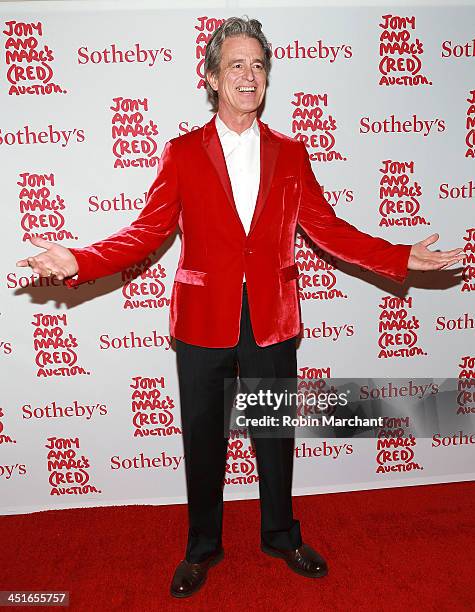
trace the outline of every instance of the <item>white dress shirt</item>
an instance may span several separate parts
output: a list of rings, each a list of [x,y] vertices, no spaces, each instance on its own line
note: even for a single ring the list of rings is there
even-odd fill
[[[256,203],[260,181],[260,132],[256,118],[250,128],[239,134],[233,131],[216,114],[216,127],[223,151],[232,188],[235,205],[245,231],[248,235]]]

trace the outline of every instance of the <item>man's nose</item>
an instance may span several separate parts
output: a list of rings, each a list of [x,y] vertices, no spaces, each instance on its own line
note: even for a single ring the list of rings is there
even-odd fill
[[[249,66],[245,67],[245,72],[244,76],[247,80],[252,81],[255,79],[254,71],[253,70],[252,66]]]

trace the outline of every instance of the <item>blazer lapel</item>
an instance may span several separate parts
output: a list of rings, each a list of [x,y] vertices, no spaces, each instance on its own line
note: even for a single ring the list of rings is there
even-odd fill
[[[220,181],[226,194],[228,203],[232,209],[233,213],[243,232],[245,231],[235,205],[231,184],[224,155],[215,125],[215,117],[204,126],[203,139],[203,145],[209,157],[209,158],[217,173]]]
[[[255,208],[250,227],[249,235],[255,226],[264,207],[271,186],[280,145],[272,136],[266,124],[258,120],[260,131],[260,184]]]

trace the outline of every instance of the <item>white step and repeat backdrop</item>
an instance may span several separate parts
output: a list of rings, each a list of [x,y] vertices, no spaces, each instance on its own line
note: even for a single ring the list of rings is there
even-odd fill
[[[414,274],[403,288],[354,267],[327,258],[298,235],[296,249],[304,329],[299,351],[299,387],[314,377],[363,377],[370,382],[362,394],[383,397],[390,377],[475,377],[475,8],[442,6],[352,6],[165,10],[133,3],[113,7],[99,3],[2,3],[0,157],[2,180],[2,256],[0,264],[0,511],[6,514],[57,508],[138,503],[165,504],[186,501],[175,357],[168,328],[168,306],[181,243],[177,235],[159,252],[124,273],[70,290],[57,281],[39,280],[26,269],[15,269],[15,260],[32,253],[27,238],[36,234],[68,246],[86,245],[130,223],[141,209],[165,142],[200,126],[210,118],[203,81],[204,47],[222,18],[245,13],[260,20],[273,47],[273,65],[263,119],[275,129],[306,142],[316,175],[336,213],[364,230],[396,242],[413,243],[436,231],[441,233],[440,248],[464,247],[468,257],[462,273]],[[409,422],[389,423],[378,435],[393,438],[387,453],[377,439],[296,439],[294,493],[303,494],[466,480],[474,478],[474,387],[466,388],[463,402],[453,406],[453,431],[418,439],[408,453],[399,437]],[[239,438],[230,442],[225,492],[227,499],[256,498],[258,477],[250,440]]]

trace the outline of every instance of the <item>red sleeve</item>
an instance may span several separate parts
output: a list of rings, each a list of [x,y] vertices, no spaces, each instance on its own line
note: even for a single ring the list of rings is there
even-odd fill
[[[175,229],[178,221],[180,210],[177,170],[171,151],[173,146],[167,142],[160,160],[157,175],[148,192],[145,206],[138,217],[132,224],[109,237],[84,248],[78,249],[70,249],[77,261],[79,268],[78,277],[66,280],[67,286],[72,287],[82,283],[118,272],[142,260],[152,251],[156,250]]]
[[[331,205],[325,200],[322,189],[315,178],[305,146],[303,144],[303,158],[301,168],[301,196],[299,210],[298,223],[311,239],[325,251],[337,257],[368,269],[402,283],[407,275],[407,267],[411,245],[393,244],[381,238],[375,237],[360,231],[352,225],[337,217]]]

